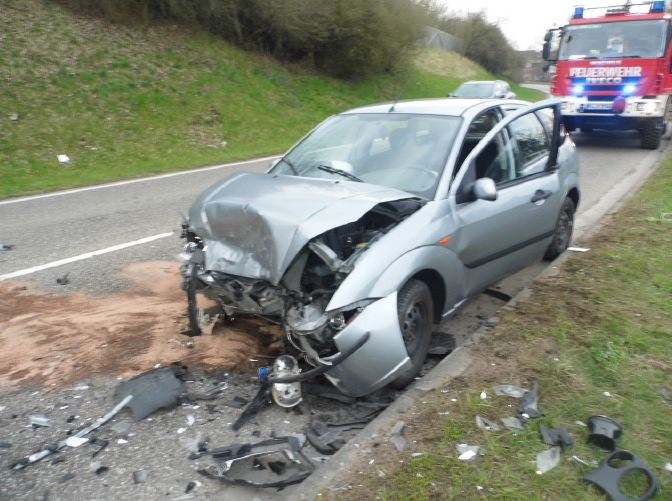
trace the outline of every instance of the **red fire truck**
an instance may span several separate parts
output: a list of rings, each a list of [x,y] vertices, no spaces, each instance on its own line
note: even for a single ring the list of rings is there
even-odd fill
[[[672,135],[672,45],[670,41],[672,34],[670,15],[665,12],[665,0],[642,3],[627,3],[619,6],[592,8],[576,7],[568,25],[547,32],[543,49],[543,59],[556,66],[551,81],[551,93],[563,99],[562,110],[565,127],[570,131],[580,128],[582,132],[590,132],[596,129],[623,130],[638,130],[641,138],[641,148],[657,149],[663,136]]]

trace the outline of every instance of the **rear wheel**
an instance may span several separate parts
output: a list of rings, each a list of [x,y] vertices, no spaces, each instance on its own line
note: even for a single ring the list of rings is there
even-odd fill
[[[570,243],[573,231],[573,227],[575,208],[574,201],[568,197],[563,203],[557,220],[552,240],[544,255],[544,259],[549,261],[555,259],[566,250]]]
[[[642,149],[649,149],[654,150],[660,147],[663,130],[663,126],[658,119],[652,119],[645,122],[641,130],[641,140],[640,145]]]
[[[412,279],[405,284],[399,292],[397,301],[398,309],[398,319],[404,342],[411,361],[411,367],[389,385],[394,388],[400,389],[408,385],[419,372],[425,360],[430,345],[433,321],[432,315],[433,309],[432,297],[428,286],[420,280]]]

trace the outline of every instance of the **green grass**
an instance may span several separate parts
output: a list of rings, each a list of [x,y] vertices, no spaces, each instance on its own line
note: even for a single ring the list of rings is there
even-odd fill
[[[0,86],[0,197],[82,185],[282,152],[326,116],[350,107],[395,98],[403,87],[404,98],[445,96],[467,76],[487,78],[487,73],[471,62],[455,67],[445,63],[441,72],[415,64],[407,73],[381,76],[354,84],[329,78],[300,65],[283,65],[263,55],[242,51],[211,35],[182,26],[168,24],[127,27],[78,16],[52,3],[41,0],[4,1],[1,15]],[[451,54],[425,53],[441,61],[450,61]],[[65,152],[73,161],[59,165],[56,156]],[[18,113],[19,120],[10,120],[9,114]]]
[[[345,495],[333,493],[332,498],[400,500],[448,499],[539,500],[601,500],[605,498],[581,480],[592,469],[569,459],[574,455],[585,461],[600,461],[607,455],[586,444],[587,429],[576,423],[596,414],[604,414],[620,422],[625,430],[619,446],[638,455],[652,468],[661,484],[659,499],[672,499],[672,474],[663,468],[672,459],[672,404],[657,394],[662,387],[672,391],[672,220],[664,214],[672,214],[672,156],[667,158],[639,193],[628,202],[586,246],[593,248],[586,254],[572,254],[557,273],[534,285],[531,297],[503,314],[500,324],[473,351],[474,364],[464,376],[448,384],[446,393],[432,392],[408,415],[399,417],[408,422],[406,436],[411,452],[426,452],[424,456],[413,459],[408,454],[400,455],[386,443],[379,445],[374,455],[365,455],[366,460],[375,457],[374,467],[363,463],[353,467],[354,472],[345,480],[354,487]],[[521,433],[480,431],[473,422],[477,414],[494,420],[515,414],[518,400],[493,395],[492,385],[507,383],[530,386],[534,380],[540,383],[542,420],[533,420]],[[547,447],[539,438],[538,425],[568,427],[576,443],[572,449],[562,454],[561,465],[543,475],[535,474],[535,456]],[[457,461],[456,443],[481,444],[483,456],[472,462]],[[485,388],[489,397],[483,401],[478,396]],[[637,487],[637,481],[630,481],[625,487]]]

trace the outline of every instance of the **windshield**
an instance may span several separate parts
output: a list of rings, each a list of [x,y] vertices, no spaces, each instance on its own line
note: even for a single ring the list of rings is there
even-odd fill
[[[358,181],[385,186],[409,192],[425,198],[432,198],[461,122],[460,117],[388,113],[384,114],[351,114],[335,116],[327,120],[296,146],[270,171],[274,174]]]
[[[665,45],[667,20],[642,20],[635,21],[611,22],[571,26],[565,28],[560,46],[559,59],[564,60],[597,59],[632,57],[651,58],[663,56]]]
[[[490,83],[467,83],[461,85],[453,94],[454,97],[467,98],[488,98],[493,97],[494,91],[494,84]]]

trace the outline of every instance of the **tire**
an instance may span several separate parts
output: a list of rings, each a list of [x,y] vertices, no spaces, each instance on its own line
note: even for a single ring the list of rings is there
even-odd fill
[[[647,149],[654,150],[660,147],[663,130],[657,120],[647,120],[644,124],[641,130],[641,140],[640,145],[642,149]]]
[[[571,198],[567,197],[562,204],[557,220],[553,235],[553,239],[546,251],[543,258],[548,261],[554,260],[566,250],[570,243],[573,230],[575,208],[575,204]]]
[[[412,279],[407,282],[399,292],[397,302],[399,323],[407,350],[412,364],[410,368],[388,385],[399,390],[411,383],[424,364],[431,341],[433,318],[433,300],[428,286],[420,280]]]

